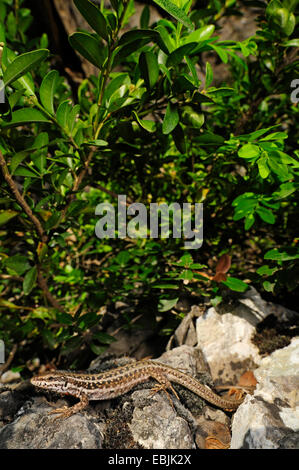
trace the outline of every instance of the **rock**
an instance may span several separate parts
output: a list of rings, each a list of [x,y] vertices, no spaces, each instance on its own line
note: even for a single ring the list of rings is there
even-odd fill
[[[229,448],[231,439],[230,426],[230,420],[226,414],[221,410],[216,410],[209,407],[206,407],[203,411],[202,415],[197,418],[196,421],[197,426],[195,440],[196,444],[199,449],[216,448]]]
[[[0,394],[3,404],[2,410],[10,410],[6,417],[2,416],[4,425],[0,430],[0,448],[34,448],[38,449],[55,448],[102,448],[103,444],[107,448],[167,448],[192,449],[196,447],[195,442],[196,429],[198,425],[196,420],[201,414],[203,410],[208,410],[206,402],[182,386],[174,385],[180,397],[180,401],[174,396],[168,396],[162,392],[153,394],[152,387],[158,384],[154,379],[139,385],[133,391],[112,400],[91,402],[85,410],[66,419],[55,419],[56,415],[49,415],[48,411],[52,409],[48,403],[52,394],[41,394],[31,399],[33,390],[27,396],[24,391],[6,390]],[[198,376],[199,370],[205,377],[200,376],[200,380],[205,383],[208,379],[208,373],[199,350],[188,346],[182,346],[166,353],[158,359],[194,376]],[[77,401],[71,397],[71,404],[68,399],[59,400],[52,405],[56,408],[73,404]],[[23,401],[16,402],[14,399],[17,392],[19,397],[23,397]],[[128,357],[122,360],[128,363]]]
[[[12,390],[5,387],[0,387],[0,428],[12,419],[13,419],[19,409],[23,406],[24,402],[24,398],[21,394],[17,394]]]
[[[160,357],[158,361],[179,369],[194,376],[198,373],[205,373],[209,374],[209,369],[208,365],[205,361],[202,353],[200,349],[196,349],[190,346],[182,345],[164,353]]]
[[[196,318],[200,317],[204,313],[203,309],[197,306],[192,306],[190,312],[184,317],[172,336],[169,341],[166,348],[167,351],[175,347],[183,345],[191,346],[195,346],[197,343],[197,339],[195,322]]]
[[[4,384],[6,384],[17,381],[21,379],[21,376],[19,372],[14,372],[10,370],[5,372],[1,375],[0,381]]]
[[[152,396],[149,390],[135,391],[132,396],[134,404],[134,408],[132,420],[129,425],[134,441],[140,445],[147,449],[191,449],[196,447],[193,439],[192,433],[185,419],[177,415],[175,410],[164,396],[160,394],[156,394]],[[147,406],[145,403],[146,399],[148,402]]]
[[[233,417],[231,448],[292,448],[298,444],[299,420],[299,338],[294,338],[289,346],[278,350],[262,360],[259,368],[254,371],[258,384],[253,396],[248,396]]]
[[[247,320],[251,325],[255,326],[269,316],[274,315],[280,321],[292,321],[299,320],[299,314],[280,305],[265,301],[260,295],[255,288],[251,286],[243,293],[229,293],[229,297],[225,298],[216,308],[217,313],[231,313]]]
[[[237,384],[240,375],[250,369],[255,369],[261,360],[258,349],[252,342],[251,339],[256,329],[245,319],[231,313],[220,314],[212,307],[202,316],[197,319],[196,327],[197,329],[198,347],[202,350],[205,360],[209,365],[212,377],[215,382],[221,384]]]
[[[0,431],[0,449],[98,449],[102,448],[103,432],[103,425],[98,423],[94,418],[90,418],[80,413],[76,414],[65,420],[61,419],[56,420],[54,415],[47,415],[52,408],[44,404],[35,403],[28,413],[24,409],[19,411],[19,416],[14,422],[3,427]]]

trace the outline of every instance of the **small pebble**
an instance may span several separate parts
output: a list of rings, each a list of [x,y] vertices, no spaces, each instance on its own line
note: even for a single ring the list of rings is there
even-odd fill
[[[5,384],[13,382],[18,380],[22,377],[21,376],[19,372],[14,372],[10,370],[2,374],[1,378],[0,379],[1,383]]]

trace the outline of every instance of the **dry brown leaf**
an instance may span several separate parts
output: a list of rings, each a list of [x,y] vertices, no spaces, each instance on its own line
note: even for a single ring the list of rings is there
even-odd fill
[[[227,273],[231,266],[231,256],[225,254],[221,256],[216,266],[216,274],[219,273]]]
[[[257,381],[252,371],[248,370],[250,371],[247,371],[243,374],[242,375],[239,380],[238,385],[242,387],[255,387],[257,383]]]
[[[205,449],[224,449],[229,448],[231,440],[230,432],[228,427],[222,423],[217,421],[213,422],[210,422],[208,427],[209,427],[208,435],[205,439]]]

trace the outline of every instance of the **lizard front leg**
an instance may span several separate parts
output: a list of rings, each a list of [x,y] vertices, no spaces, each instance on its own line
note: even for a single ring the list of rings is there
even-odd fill
[[[71,407],[67,407],[67,406],[50,411],[48,414],[58,414],[61,416],[58,416],[54,419],[67,418],[76,413],[84,409],[88,406],[89,402],[89,398],[85,395],[81,395],[80,397],[80,401],[78,403]]]

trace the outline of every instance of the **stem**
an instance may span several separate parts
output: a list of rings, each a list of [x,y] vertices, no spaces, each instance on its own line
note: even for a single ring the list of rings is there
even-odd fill
[[[95,133],[95,140],[97,139],[101,128],[99,124],[99,120],[101,111],[102,109],[102,105],[106,84],[110,74],[111,69],[111,65],[112,55],[114,47],[110,45],[108,52],[108,56],[105,70],[104,71],[100,78],[99,94],[98,103],[97,102],[98,107],[94,125]]]
[[[0,150],[0,165],[4,178],[8,185],[15,198],[19,204],[23,209],[35,227],[36,231],[40,238],[43,243],[47,243],[48,238],[39,220],[33,213],[31,209],[19,191],[15,182],[10,174],[5,160],[3,155]],[[53,307],[57,308],[58,310],[63,311],[62,307],[59,303],[53,296],[50,292],[47,283],[46,279],[42,276],[41,266],[37,263],[37,276],[39,285],[46,297]]]
[[[117,44],[117,39],[119,32],[122,27],[122,25],[126,12],[129,5],[129,1],[124,2],[124,7],[120,17],[118,19],[118,24],[116,30],[112,34],[111,42],[108,49],[108,55],[105,70],[101,73],[99,87],[99,96],[97,104],[98,106],[97,112],[94,124],[95,140],[98,138],[102,125],[99,121],[100,121],[100,115],[102,108],[104,93],[107,82],[111,71],[112,65],[112,59],[113,53]]]
[[[23,209],[35,227],[36,230],[41,239],[42,242],[47,243],[47,236],[39,220],[33,213],[31,209],[19,191],[15,182],[10,174],[5,160],[3,155],[0,150],[0,166],[4,177],[9,187],[15,198],[19,204]]]
[[[62,307],[58,301],[51,293],[49,290],[46,279],[43,276],[41,267],[38,263],[37,268],[37,278],[39,286],[47,299],[52,306],[62,312],[64,311]]]
[[[75,194],[78,190],[88,170],[88,168],[90,164],[96,149],[97,148],[93,147],[92,148],[87,158],[84,163],[84,166],[79,175],[75,180],[72,190],[72,191],[69,197],[68,201],[65,206],[58,221],[57,222],[53,228],[52,226],[52,230],[57,228],[65,217],[68,209],[71,203],[75,198],[76,194]]]

